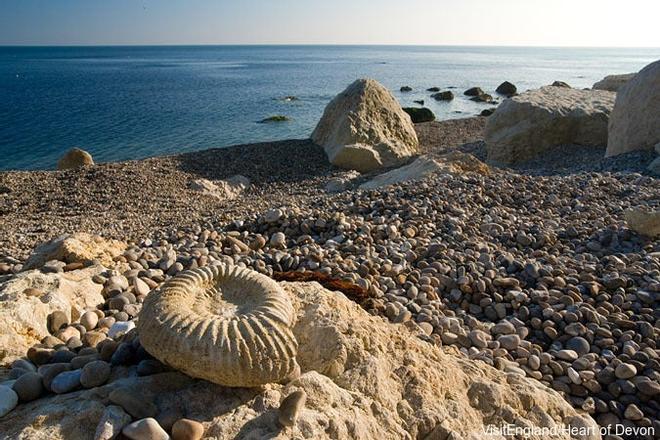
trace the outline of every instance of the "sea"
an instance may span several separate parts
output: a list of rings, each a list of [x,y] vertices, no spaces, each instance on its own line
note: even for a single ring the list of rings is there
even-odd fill
[[[660,49],[416,46],[126,46],[122,47],[0,47],[0,170],[53,169],[59,157],[70,148],[79,147],[89,151],[97,162],[130,160],[255,142],[308,138],[329,101],[356,78],[372,77],[390,89],[403,106],[415,106],[414,100],[423,100],[440,120],[474,116],[489,105],[471,102],[461,92],[476,85],[493,95],[496,86],[507,79],[522,91],[562,80],[577,88],[589,87],[607,74],[634,72],[660,57]],[[450,102],[435,102],[426,89],[431,87],[454,91],[458,98]],[[259,123],[263,119],[275,115],[288,116],[289,122]],[[413,87],[412,93],[400,93],[401,86]]]

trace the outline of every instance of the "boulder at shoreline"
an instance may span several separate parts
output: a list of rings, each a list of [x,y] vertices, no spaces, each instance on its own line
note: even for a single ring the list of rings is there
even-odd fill
[[[57,170],[64,170],[77,169],[77,168],[93,166],[94,162],[91,154],[81,149],[77,148],[73,148],[65,153],[60,159],[57,164]]]
[[[616,96],[616,101],[609,122],[609,134],[606,155],[608,157],[636,150],[652,149],[660,140],[660,61],[656,61],[643,69],[619,90]]]
[[[628,73],[624,74],[609,75],[605,77],[601,80],[593,84],[592,88],[595,90],[604,90],[614,92],[618,92],[618,90],[631,80],[637,73]]]
[[[505,96],[510,97],[516,94],[517,92],[517,87],[509,81],[505,81],[499,85],[496,90],[497,93]]]
[[[560,87],[547,86],[536,90],[532,90],[505,100],[488,120],[485,133],[489,163],[512,164],[526,161],[535,158],[541,153],[555,146],[570,144],[589,146],[605,146],[607,142],[607,127],[609,114],[614,104],[615,93],[604,91],[586,91]]]
[[[397,165],[418,151],[419,144],[412,121],[389,91],[374,79],[359,79],[338,95],[328,104],[321,119],[310,137],[317,144],[323,147],[331,163],[339,167],[364,172],[379,168]]]
[[[408,107],[404,107],[403,110],[410,116],[413,123],[420,123],[434,121],[435,117],[434,113],[429,109],[424,107],[422,108]]]

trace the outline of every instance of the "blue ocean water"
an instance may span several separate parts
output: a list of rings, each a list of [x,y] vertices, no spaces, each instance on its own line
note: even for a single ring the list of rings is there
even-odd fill
[[[63,152],[75,146],[89,150],[97,161],[118,161],[261,141],[309,137],[327,102],[358,77],[373,77],[390,88],[403,105],[414,105],[413,100],[424,99],[439,119],[473,116],[486,106],[461,97],[463,89],[478,85],[491,94],[503,80],[510,80],[523,90],[562,80],[576,87],[588,87],[607,74],[636,71],[660,57],[660,49],[620,49],[384,46],[228,46],[158,47],[0,47],[0,169],[52,169]],[[450,103],[435,102],[425,90],[433,85],[442,88],[455,87],[459,97]],[[257,122],[276,113],[290,116],[291,122],[263,124]],[[413,93],[399,93],[402,85],[414,87]],[[288,102],[280,98],[295,95],[299,100]]]

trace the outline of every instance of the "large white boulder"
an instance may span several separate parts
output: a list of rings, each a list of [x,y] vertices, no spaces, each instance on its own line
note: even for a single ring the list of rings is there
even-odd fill
[[[570,88],[547,86],[539,89],[529,91],[506,100],[501,104],[487,122],[485,133],[489,162],[503,164],[512,164],[526,161],[534,158],[556,146],[570,144],[589,146],[605,146],[607,142],[607,128],[609,115],[614,105],[615,93],[606,91],[579,90]]]
[[[608,157],[636,150],[651,149],[660,141],[660,60],[645,67],[631,80],[618,91],[615,104],[609,122],[609,134],[606,155]]]
[[[636,73],[629,73],[625,74],[608,75],[601,80],[595,83],[592,88],[596,90],[604,90],[614,92],[616,92],[636,75]]]
[[[0,284],[0,364],[6,363],[15,357],[24,356],[28,349],[49,334],[47,327],[47,316],[55,310],[64,311],[70,320],[77,320],[86,309],[95,308],[105,301],[101,293],[103,286],[92,281],[93,276],[106,270],[103,266],[97,265],[85,269],[55,274],[46,274],[36,270],[23,272]]]
[[[394,325],[370,314],[338,292],[328,291],[316,283],[282,283],[290,298],[297,318],[293,330],[299,345],[301,376],[285,385],[272,384],[259,388],[228,388],[202,381],[197,381],[175,372],[116,380],[95,389],[45,397],[36,404],[20,405],[0,421],[0,431],[8,438],[28,438],[36,440],[72,440],[93,438],[97,423],[102,420],[103,404],[111,390],[121,387],[139,391],[141,396],[154,402],[159,412],[180,408],[185,409],[186,417],[203,422],[206,437],[217,439],[251,438],[364,439],[481,439],[489,426],[497,429],[509,424],[530,430],[529,440],[548,438],[530,428],[547,427],[557,432],[556,439],[571,439],[567,426],[598,428],[589,416],[577,412],[556,392],[529,378],[495,369],[482,362],[469,359],[454,349],[444,349],[417,337],[426,334],[414,323]],[[279,408],[286,397],[302,389],[308,397],[292,426],[284,428],[278,423]]]
[[[331,163],[340,167],[364,172],[383,167],[395,166],[401,163],[407,158],[417,153],[419,144],[411,119],[402,109],[400,105],[388,90],[376,81],[371,79],[360,79],[351,84],[348,88],[338,95],[328,104],[320,121],[312,134],[312,140],[324,148]]]

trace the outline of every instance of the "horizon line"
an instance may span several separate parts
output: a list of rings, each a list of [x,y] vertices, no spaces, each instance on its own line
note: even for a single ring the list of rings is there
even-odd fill
[[[499,48],[503,47],[516,48],[562,48],[585,49],[660,49],[660,46],[581,46],[559,45],[555,46],[551,45],[523,45],[503,44],[499,45],[487,44],[427,44],[405,43],[285,43],[173,43],[120,43],[116,44],[112,43],[56,44],[4,44],[0,43],[0,48],[38,47],[39,48],[64,48],[69,47],[73,48],[90,47],[270,47],[335,47],[339,46],[350,47],[368,46],[369,47],[464,47]]]

